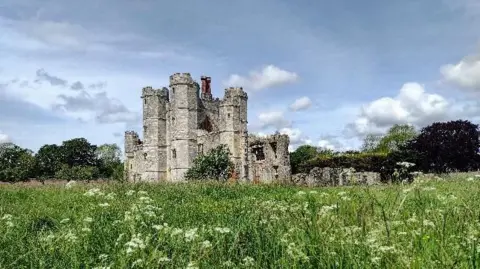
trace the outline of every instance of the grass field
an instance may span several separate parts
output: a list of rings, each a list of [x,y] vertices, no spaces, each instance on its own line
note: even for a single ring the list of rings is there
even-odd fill
[[[204,183],[200,184],[176,184],[138,185],[124,184],[80,185],[69,188],[62,186],[29,186],[0,185],[0,268],[475,268],[480,266],[480,178],[462,176],[442,180],[421,180],[411,185],[403,186],[312,188]]]

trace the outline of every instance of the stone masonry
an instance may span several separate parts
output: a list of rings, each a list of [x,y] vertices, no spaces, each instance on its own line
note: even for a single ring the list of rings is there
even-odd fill
[[[249,135],[247,128],[247,93],[240,87],[231,87],[225,90],[223,99],[213,98],[211,91],[211,77],[201,76],[201,86],[193,80],[189,73],[176,73],[171,75],[169,88],[155,89],[146,86],[142,91],[143,113],[143,142],[135,131],[125,131],[125,168],[128,180],[133,182],[146,181],[183,181],[185,172],[191,167],[195,158],[200,154],[206,153],[211,149],[222,144],[226,145],[231,153],[231,159],[235,166],[235,174],[240,181],[267,182],[275,180],[284,180],[289,181],[291,177],[290,162],[288,151],[289,139],[287,135],[277,134],[261,138]]]

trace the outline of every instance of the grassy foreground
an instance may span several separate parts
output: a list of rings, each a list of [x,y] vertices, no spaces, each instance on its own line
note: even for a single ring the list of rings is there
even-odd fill
[[[120,184],[77,186],[70,188],[63,186],[26,187],[12,186],[0,186],[0,268],[475,268],[480,266],[480,178],[419,181],[407,186],[320,188],[313,189],[294,187],[216,184],[210,183],[199,184],[141,185]]]

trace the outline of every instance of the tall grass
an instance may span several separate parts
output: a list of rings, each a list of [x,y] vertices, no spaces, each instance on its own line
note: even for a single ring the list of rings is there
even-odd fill
[[[447,180],[416,181],[413,185],[397,186],[326,188],[307,188],[279,186],[201,183],[183,184],[120,184],[77,186],[70,188],[63,186],[20,187],[16,186],[0,186],[0,268],[476,268],[480,262],[480,178],[467,180],[458,177]]]

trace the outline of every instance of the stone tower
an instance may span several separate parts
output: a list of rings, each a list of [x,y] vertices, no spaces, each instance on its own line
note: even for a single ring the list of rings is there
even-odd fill
[[[226,145],[230,151],[235,171],[234,175],[237,180],[248,181],[268,182],[274,180],[284,180],[290,177],[288,148],[289,140],[287,135],[276,135],[265,138],[249,136],[247,128],[247,107],[248,97],[246,92],[240,87],[226,88],[223,99],[213,98],[211,90],[211,77],[201,76],[201,86],[193,79],[189,73],[174,73],[169,80],[169,88],[155,89],[148,87],[142,88],[143,118],[143,141],[141,141],[138,134],[132,131],[125,132],[125,168],[128,180],[133,182],[144,181],[182,181],[186,172],[193,164],[195,159],[198,155],[205,154],[217,146]]]
[[[142,89],[143,109],[143,132],[144,136],[143,147],[144,171],[142,179],[145,181],[154,181],[160,178],[165,178],[167,169],[167,143],[166,122],[168,95],[168,89],[166,88],[156,90],[150,87],[146,87]]]
[[[228,145],[234,163],[236,168],[236,173],[240,178],[245,180],[248,173],[247,161],[248,155],[245,154],[248,145],[246,139],[247,135],[247,102],[248,98],[246,93],[240,88],[231,87],[225,90],[224,98],[220,105],[220,121],[221,123],[220,140],[222,144]]]
[[[171,177],[175,180],[182,180],[184,174],[192,164],[197,154],[197,131],[198,126],[197,114],[199,94],[198,90],[190,74],[188,73],[177,73],[170,76],[170,88],[171,92],[170,107],[170,146]]]

